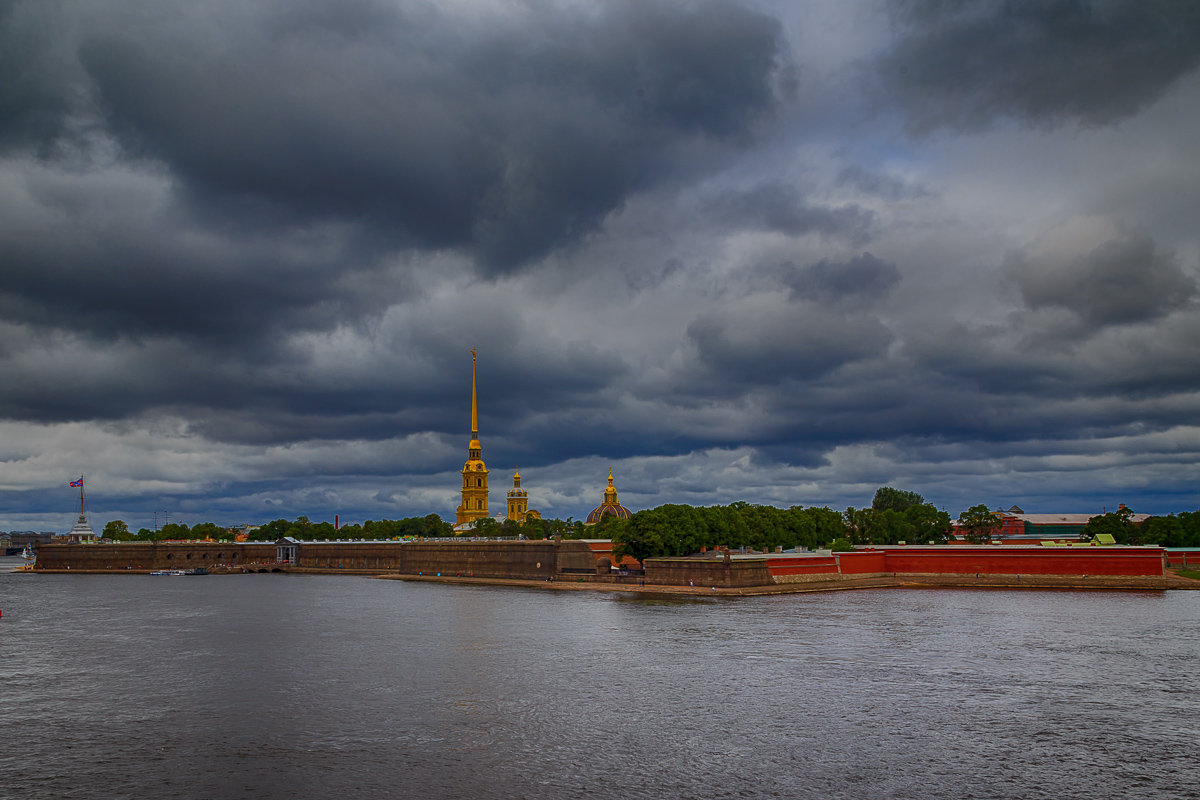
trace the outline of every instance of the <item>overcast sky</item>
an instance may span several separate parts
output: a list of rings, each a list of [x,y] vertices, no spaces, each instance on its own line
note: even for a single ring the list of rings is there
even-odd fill
[[[149,528],[156,510],[188,524],[260,522],[281,517],[355,521],[436,513],[452,521],[469,433],[471,347],[479,351],[480,431],[497,513],[519,464],[532,507],[551,517],[583,516],[599,502],[610,466],[622,501],[633,510],[669,503],[865,506],[882,484],[918,492],[953,515],[976,503],[1035,512],[1112,510],[1119,501],[1148,514],[1200,508],[1200,4],[1185,0],[692,2],[504,0],[0,0],[0,529],[69,530],[78,500],[67,482],[85,473],[94,526],[115,518]]]

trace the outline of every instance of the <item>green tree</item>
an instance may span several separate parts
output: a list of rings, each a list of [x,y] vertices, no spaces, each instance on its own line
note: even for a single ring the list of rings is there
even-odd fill
[[[1187,547],[1200,547],[1200,510],[1191,512],[1183,512],[1177,515],[1181,526],[1181,538],[1176,546]]]
[[[159,529],[154,535],[154,539],[159,541],[170,540],[185,540],[193,538],[190,529],[186,524],[178,523],[168,523]]]
[[[981,504],[971,507],[959,515],[958,520],[967,540],[973,543],[986,543],[990,541],[992,534],[1000,530],[1003,524],[999,517],[989,511],[986,505]]]
[[[869,542],[874,522],[874,513],[872,509],[856,509],[849,506],[843,514],[846,536],[853,542],[857,544],[864,544]]]
[[[227,529],[212,522],[205,522],[192,527],[190,534],[191,538],[220,540],[229,536]]]
[[[1166,516],[1151,516],[1144,520],[1138,527],[1138,544],[1157,544],[1164,547],[1179,547],[1184,546],[1184,527],[1182,521],[1174,515]]]
[[[837,538],[845,538],[847,534],[845,522],[841,514],[834,510],[827,507],[810,507],[803,510],[803,514],[813,521],[815,528],[815,545],[830,542]]]
[[[909,530],[905,540],[916,543],[926,543],[945,544],[950,535],[951,521],[949,514],[928,503],[920,503],[911,506],[904,511],[904,517]]]
[[[443,537],[448,537],[453,534],[452,525],[444,521],[440,516],[435,513],[427,514],[422,520],[419,535],[432,538]]]
[[[1082,530],[1080,536],[1081,541],[1094,541],[1097,535],[1104,533],[1112,535],[1117,544],[1128,544],[1133,542],[1137,533],[1137,528],[1132,521],[1133,511],[1126,507],[1121,507],[1116,511],[1091,517]]]
[[[106,523],[102,531],[102,537],[114,541],[128,541],[133,539],[134,535],[130,532],[126,523],[122,520],[113,520]]]
[[[482,517],[475,520],[473,528],[473,535],[484,537],[500,535],[499,530],[499,525],[494,518],[488,517]]]
[[[876,511],[890,510],[902,513],[912,506],[924,504],[924,498],[919,494],[915,492],[899,490],[892,487],[881,487],[876,491],[871,508]]]
[[[832,541],[829,546],[829,549],[834,552],[850,552],[855,550],[854,546],[847,538],[837,538]]]

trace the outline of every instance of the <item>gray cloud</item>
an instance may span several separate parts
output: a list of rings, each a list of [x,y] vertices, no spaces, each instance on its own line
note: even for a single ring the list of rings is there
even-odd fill
[[[774,231],[795,236],[809,234],[846,239],[853,242],[861,242],[867,238],[874,215],[868,210],[852,204],[835,207],[816,205],[807,202],[796,188],[780,183],[768,183],[748,190],[726,191],[709,203],[708,210],[719,222],[730,226]]]
[[[1157,98],[1180,77],[1200,64],[1200,6],[1174,0],[1055,0],[1041,3],[997,2],[990,0],[914,0],[896,6],[895,15],[904,32],[874,64],[883,102],[900,106],[915,128],[981,128],[1004,116],[1046,124],[1073,121],[1085,124],[1104,124],[1130,116]]]
[[[719,309],[696,319],[688,326],[688,338],[695,345],[700,361],[712,371],[705,379],[711,386],[769,383],[791,380],[809,380],[835,369],[841,365],[880,354],[892,339],[891,334],[878,319],[864,314],[838,314],[816,304],[800,303],[779,304],[763,298],[751,298],[744,303]]]
[[[805,267],[786,271],[783,276],[784,283],[789,286],[795,296],[819,302],[860,301],[876,301],[882,298],[901,281],[900,271],[896,265],[877,258],[867,251],[843,263],[823,260]]]
[[[919,186],[912,185],[902,177],[884,172],[870,170],[860,165],[851,165],[844,168],[838,173],[837,181],[840,186],[848,186],[866,194],[894,201],[929,196],[929,190]]]
[[[520,7],[512,24],[489,25],[447,12],[402,10],[361,1],[350,5],[340,26],[331,30],[285,5],[212,36],[180,40],[161,30],[90,36],[80,47],[80,59],[102,102],[106,121],[128,150],[164,161],[207,209],[260,225],[277,214],[285,220],[357,220],[385,241],[424,248],[463,247],[476,255],[485,270],[506,270],[591,232],[629,194],[677,171],[703,168],[727,147],[743,146],[778,103],[779,77],[788,64],[777,22],[740,6],[714,2],[665,7],[619,2],[583,15],[543,6]]]
[[[1073,312],[1092,325],[1132,323],[1156,319],[1188,303],[1196,294],[1196,281],[1183,272],[1174,254],[1161,250],[1148,236],[1140,235],[1104,242],[1087,254],[1060,261],[1040,259],[1023,254],[1013,254],[1008,264],[1025,303],[1032,308],[1058,308]]]
[[[597,503],[610,464],[628,506],[680,501],[866,504],[879,484],[914,489],[954,510],[993,498],[1041,510],[1081,510],[1117,499],[1176,511],[1198,503],[1196,244],[1186,218],[1197,145],[1185,135],[1200,85],[1183,39],[1196,33],[1184,6],[831,3],[813,10],[783,3],[394,3],[383,0],[243,0],[199,5],[145,0],[0,3],[0,136],[0,482],[8,520],[70,527],[72,494],[51,488],[84,470],[98,514],[170,508],[229,523],[300,514],[347,519],[452,512],[469,411],[469,347],[479,347],[482,437],[498,490],[519,462],[535,508],[578,517]],[[893,111],[864,120],[864,98]]]

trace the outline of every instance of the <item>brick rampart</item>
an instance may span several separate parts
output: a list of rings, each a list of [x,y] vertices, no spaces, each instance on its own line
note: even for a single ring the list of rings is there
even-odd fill
[[[305,568],[386,571],[413,574],[506,578],[547,579],[558,574],[562,566],[595,569],[596,559],[585,543],[576,541],[522,541],[404,542],[392,541],[334,542],[317,541],[296,543],[297,557],[292,565]],[[140,570],[210,568],[225,564],[235,569],[250,564],[272,564],[278,556],[276,543],[180,542],[127,542],[123,543],[44,545],[38,552],[37,568],[47,570]]]
[[[646,559],[646,584],[745,587],[760,585],[810,582],[889,575],[972,575],[1135,576],[1160,577],[1164,575],[1164,550],[1156,547],[1130,547],[1048,548],[1025,546],[895,546],[836,553],[830,556],[812,555],[781,556],[767,555],[754,559],[735,559],[729,563],[710,558]],[[737,574],[726,575],[722,569],[735,569],[740,564]]]
[[[558,574],[559,542],[542,541],[455,542],[303,542],[298,545],[298,566],[311,568],[395,571],[402,574],[534,579],[547,579]]]
[[[885,554],[884,571],[899,574],[1080,575],[1103,576],[1164,576],[1164,551],[1157,547],[1080,547],[1060,548],[1029,546],[985,546],[972,547],[891,547],[882,549]]]
[[[644,581],[648,585],[743,587],[887,574],[906,575],[973,575],[1164,576],[1166,551],[1157,547],[1120,547],[1056,548],[992,546],[907,546],[875,548],[831,555],[674,558],[646,559]],[[548,579],[596,568],[596,556],[584,541],[298,542],[295,566],[327,570],[337,569],[488,578]],[[36,568],[50,570],[145,570],[247,565],[275,562],[277,552],[275,543],[181,542],[132,542],[108,544],[55,544],[39,547]]]
[[[1200,569],[1200,548],[1171,548],[1166,550],[1167,565],[1172,568],[1187,569],[1195,570]]]
[[[873,550],[861,550],[849,552],[842,552],[835,554],[838,560],[839,570],[843,575],[870,575],[881,574],[888,570],[886,563],[886,558],[883,551]]]
[[[115,570],[144,570],[208,568],[223,564],[235,567],[249,563],[275,561],[277,547],[272,543],[184,542],[120,542],[99,544],[92,543],[50,544],[38,547],[36,569]]]
[[[708,586],[729,588],[767,585],[774,583],[764,558],[726,560],[719,558],[653,558],[644,560],[645,580],[647,585]]]

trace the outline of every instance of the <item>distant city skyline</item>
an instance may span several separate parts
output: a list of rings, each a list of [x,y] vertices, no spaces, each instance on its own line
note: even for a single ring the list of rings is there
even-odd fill
[[[1,14],[0,150],[0,530],[69,530],[78,513],[70,481],[86,474],[92,527],[120,518],[136,531],[164,510],[187,524],[439,516],[454,521],[469,430],[469,350],[479,351],[479,432],[494,479],[520,467],[529,505],[547,517],[582,518],[601,501],[611,466],[625,507],[732,502],[862,508],[881,485],[917,492],[953,516],[971,505],[1079,514],[1127,506],[1152,515],[1200,509],[1200,247],[1194,220],[1200,192],[1200,10],[1187,3],[812,2],[549,3],[454,0],[425,7],[364,0],[161,2],[98,0],[87,4],[12,3]],[[502,508],[507,479],[493,482],[492,512]]]

